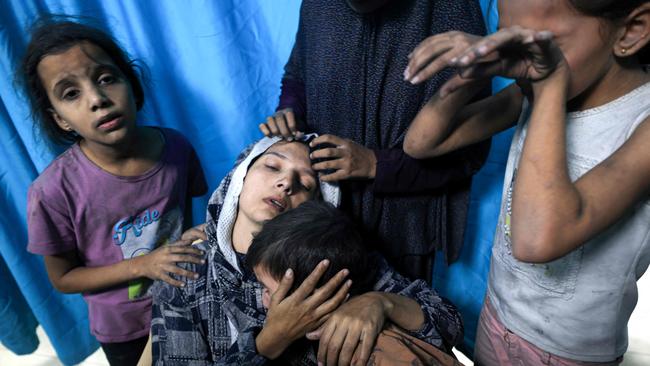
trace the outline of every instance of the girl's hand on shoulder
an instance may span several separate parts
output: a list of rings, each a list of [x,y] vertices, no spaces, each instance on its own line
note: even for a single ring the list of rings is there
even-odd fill
[[[207,241],[207,236],[205,232],[205,230],[206,224],[204,223],[193,227],[185,231],[181,236],[181,240],[186,240],[192,242],[199,240],[206,241]]]
[[[457,31],[452,31],[428,37],[423,41],[410,53],[408,65],[404,72],[404,79],[414,84],[418,84],[430,78],[444,69],[451,66],[450,61],[456,58],[467,51],[470,47],[479,41],[482,37]]]
[[[564,55],[554,40],[554,35],[548,31],[536,31],[516,26],[502,29],[495,33],[485,37],[474,43],[463,52],[450,60],[448,65],[459,68],[459,77],[454,77],[441,88],[441,95],[446,95],[475,80],[499,76],[535,83],[547,79],[559,69],[564,71],[568,70]]]
[[[377,294],[371,292],[354,297],[334,311],[329,318],[317,332],[312,332],[306,336],[310,339],[320,339],[318,351],[318,362],[324,365],[366,365],[378,335],[382,330],[386,319],[391,310],[391,304]]]
[[[293,141],[294,139],[298,139],[302,137],[304,129],[301,122],[297,120],[292,109],[290,108],[286,108],[278,111],[271,116],[267,117],[266,122],[262,123],[258,126],[261,132],[268,137],[278,136],[289,141]]]
[[[183,287],[184,283],[171,277],[172,273],[178,276],[195,279],[199,276],[195,273],[181,268],[176,264],[181,262],[190,263],[201,264],[205,262],[203,258],[204,252],[191,246],[191,240],[180,240],[180,241],[166,245],[161,246],[148,254],[138,257],[132,258],[132,267],[139,277],[146,277],[155,280],[161,280],[177,287]]]
[[[317,283],[327,269],[329,262],[324,259],[291,295],[286,296],[293,283],[293,276],[290,269],[282,279],[276,292],[272,295],[264,327],[256,339],[258,353],[270,359],[275,359],[293,342],[321,326],[329,314],[341,304],[347,296],[352,281],[343,283],[348,274],[348,270],[342,270],[320,288],[316,288]]]

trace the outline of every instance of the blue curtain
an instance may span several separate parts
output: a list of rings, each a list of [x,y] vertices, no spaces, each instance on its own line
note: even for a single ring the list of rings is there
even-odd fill
[[[464,244],[459,259],[451,265],[447,266],[442,255],[437,256],[432,281],[437,291],[450,300],[459,308],[464,320],[465,332],[463,351],[471,357],[473,353],[479,316],[486,292],[492,244],[500,207],[504,174],[511,140],[514,132],[514,127],[493,137],[491,149],[485,164],[473,179],[468,218]],[[480,0],[489,33],[494,32],[498,24],[497,2],[493,0]],[[493,88],[495,92],[510,84],[511,80],[496,78],[493,82]]]
[[[94,18],[95,22],[114,36],[132,56],[148,66],[150,78],[145,107],[138,117],[143,124],[166,126],[180,130],[191,140],[201,160],[211,190],[215,189],[220,180],[231,166],[238,152],[259,135],[257,125],[276,107],[283,68],[292,46],[298,21],[300,0],[203,0],[183,1],[167,0],[135,1],[45,0],[41,1],[3,0],[0,15],[0,69],[3,75],[0,87],[0,136],[2,151],[0,170],[1,213],[0,218],[0,252],[5,261],[0,261],[0,341],[16,353],[30,353],[37,347],[34,332],[37,319],[50,338],[61,360],[66,364],[78,363],[99,346],[89,333],[86,306],[80,295],[61,295],[50,286],[41,258],[26,252],[26,195],[29,184],[49,163],[55,155],[34,132],[26,103],[14,85],[12,75],[28,41],[28,29],[34,19],[45,13],[80,15]],[[194,201],[194,218],[197,222],[205,219],[207,196]]]
[[[283,67],[291,50],[298,21],[300,0],[197,0],[187,1],[165,0],[3,0],[0,15],[0,71],[3,76],[0,85],[0,211],[0,342],[18,354],[31,353],[37,346],[34,328],[41,323],[64,365],[78,363],[99,346],[89,333],[86,306],[80,295],[61,295],[50,286],[41,258],[26,252],[26,195],[29,184],[51,161],[57,152],[51,152],[33,128],[26,102],[14,82],[13,75],[28,40],[28,28],[39,15],[47,13],[77,15],[94,18],[96,24],[111,33],[131,55],[148,66],[150,78],[144,107],[139,116],[140,123],[174,128],[183,132],[192,142],[201,160],[211,191],[215,188],[241,149],[260,135],[256,126],[276,107]],[[484,291],[489,248],[498,205],[502,175],[504,137],[493,150],[502,152],[492,154],[489,162],[479,175],[474,188],[471,218],[466,249],[460,262],[434,275],[437,287],[463,309],[468,328],[478,312],[478,294]],[[204,221],[207,197],[194,200],[194,221]],[[489,0],[481,0],[485,9],[494,7]],[[469,348],[473,345],[473,334],[468,330]],[[490,15],[492,25],[496,14],[493,8]]]

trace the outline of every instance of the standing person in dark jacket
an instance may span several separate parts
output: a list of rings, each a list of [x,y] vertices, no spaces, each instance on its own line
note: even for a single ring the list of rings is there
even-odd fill
[[[413,278],[430,279],[436,249],[444,250],[448,263],[456,259],[462,244],[469,197],[470,178],[483,164],[489,148],[489,142],[471,146],[450,156],[418,162],[405,155],[401,148],[405,131],[419,110],[449,76],[450,72],[443,72],[418,87],[403,81],[403,71],[408,61],[408,55],[420,41],[434,34],[455,30],[481,35],[485,32],[479,4],[473,0],[304,0],[301,7],[300,22],[295,44],[285,69],[278,111],[259,127],[266,136],[278,135],[290,140],[302,132],[316,132],[323,135],[312,142],[313,146],[322,148],[312,154],[312,158],[326,158],[312,165],[324,181],[340,181],[343,192],[342,208],[362,224],[365,231],[376,237],[377,247],[399,271]]]

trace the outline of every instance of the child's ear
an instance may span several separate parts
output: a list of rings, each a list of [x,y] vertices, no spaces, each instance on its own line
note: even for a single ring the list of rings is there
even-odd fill
[[[619,57],[624,57],[636,54],[640,50],[650,42],[650,2],[645,2],[629,14],[621,28],[622,31],[619,38],[614,46],[614,54]]]
[[[48,112],[50,113],[52,117],[59,127],[65,131],[69,132],[73,131],[72,127],[52,108],[48,108]]]

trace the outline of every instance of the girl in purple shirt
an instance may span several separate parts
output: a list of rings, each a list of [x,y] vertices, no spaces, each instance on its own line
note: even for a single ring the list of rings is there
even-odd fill
[[[74,22],[50,20],[43,23],[34,31],[19,73],[24,83],[36,123],[52,143],[72,145],[44,170],[31,186],[28,195],[28,251],[43,256],[49,277],[54,287],[64,293],[82,293],[88,305],[91,331],[100,342],[111,365],[135,365],[147,340],[151,316],[151,298],[146,291],[152,279],[159,279],[179,287],[181,282],[170,277],[170,273],[191,278],[196,274],[177,267],[176,262],[201,263],[200,252],[183,241],[163,246],[180,238],[191,197],[204,194],[206,186],[198,158],[188,141],[175,130],[136,126],[136,113],[144,103],[144,92],[132,62],[109,35],[100,30]]]

